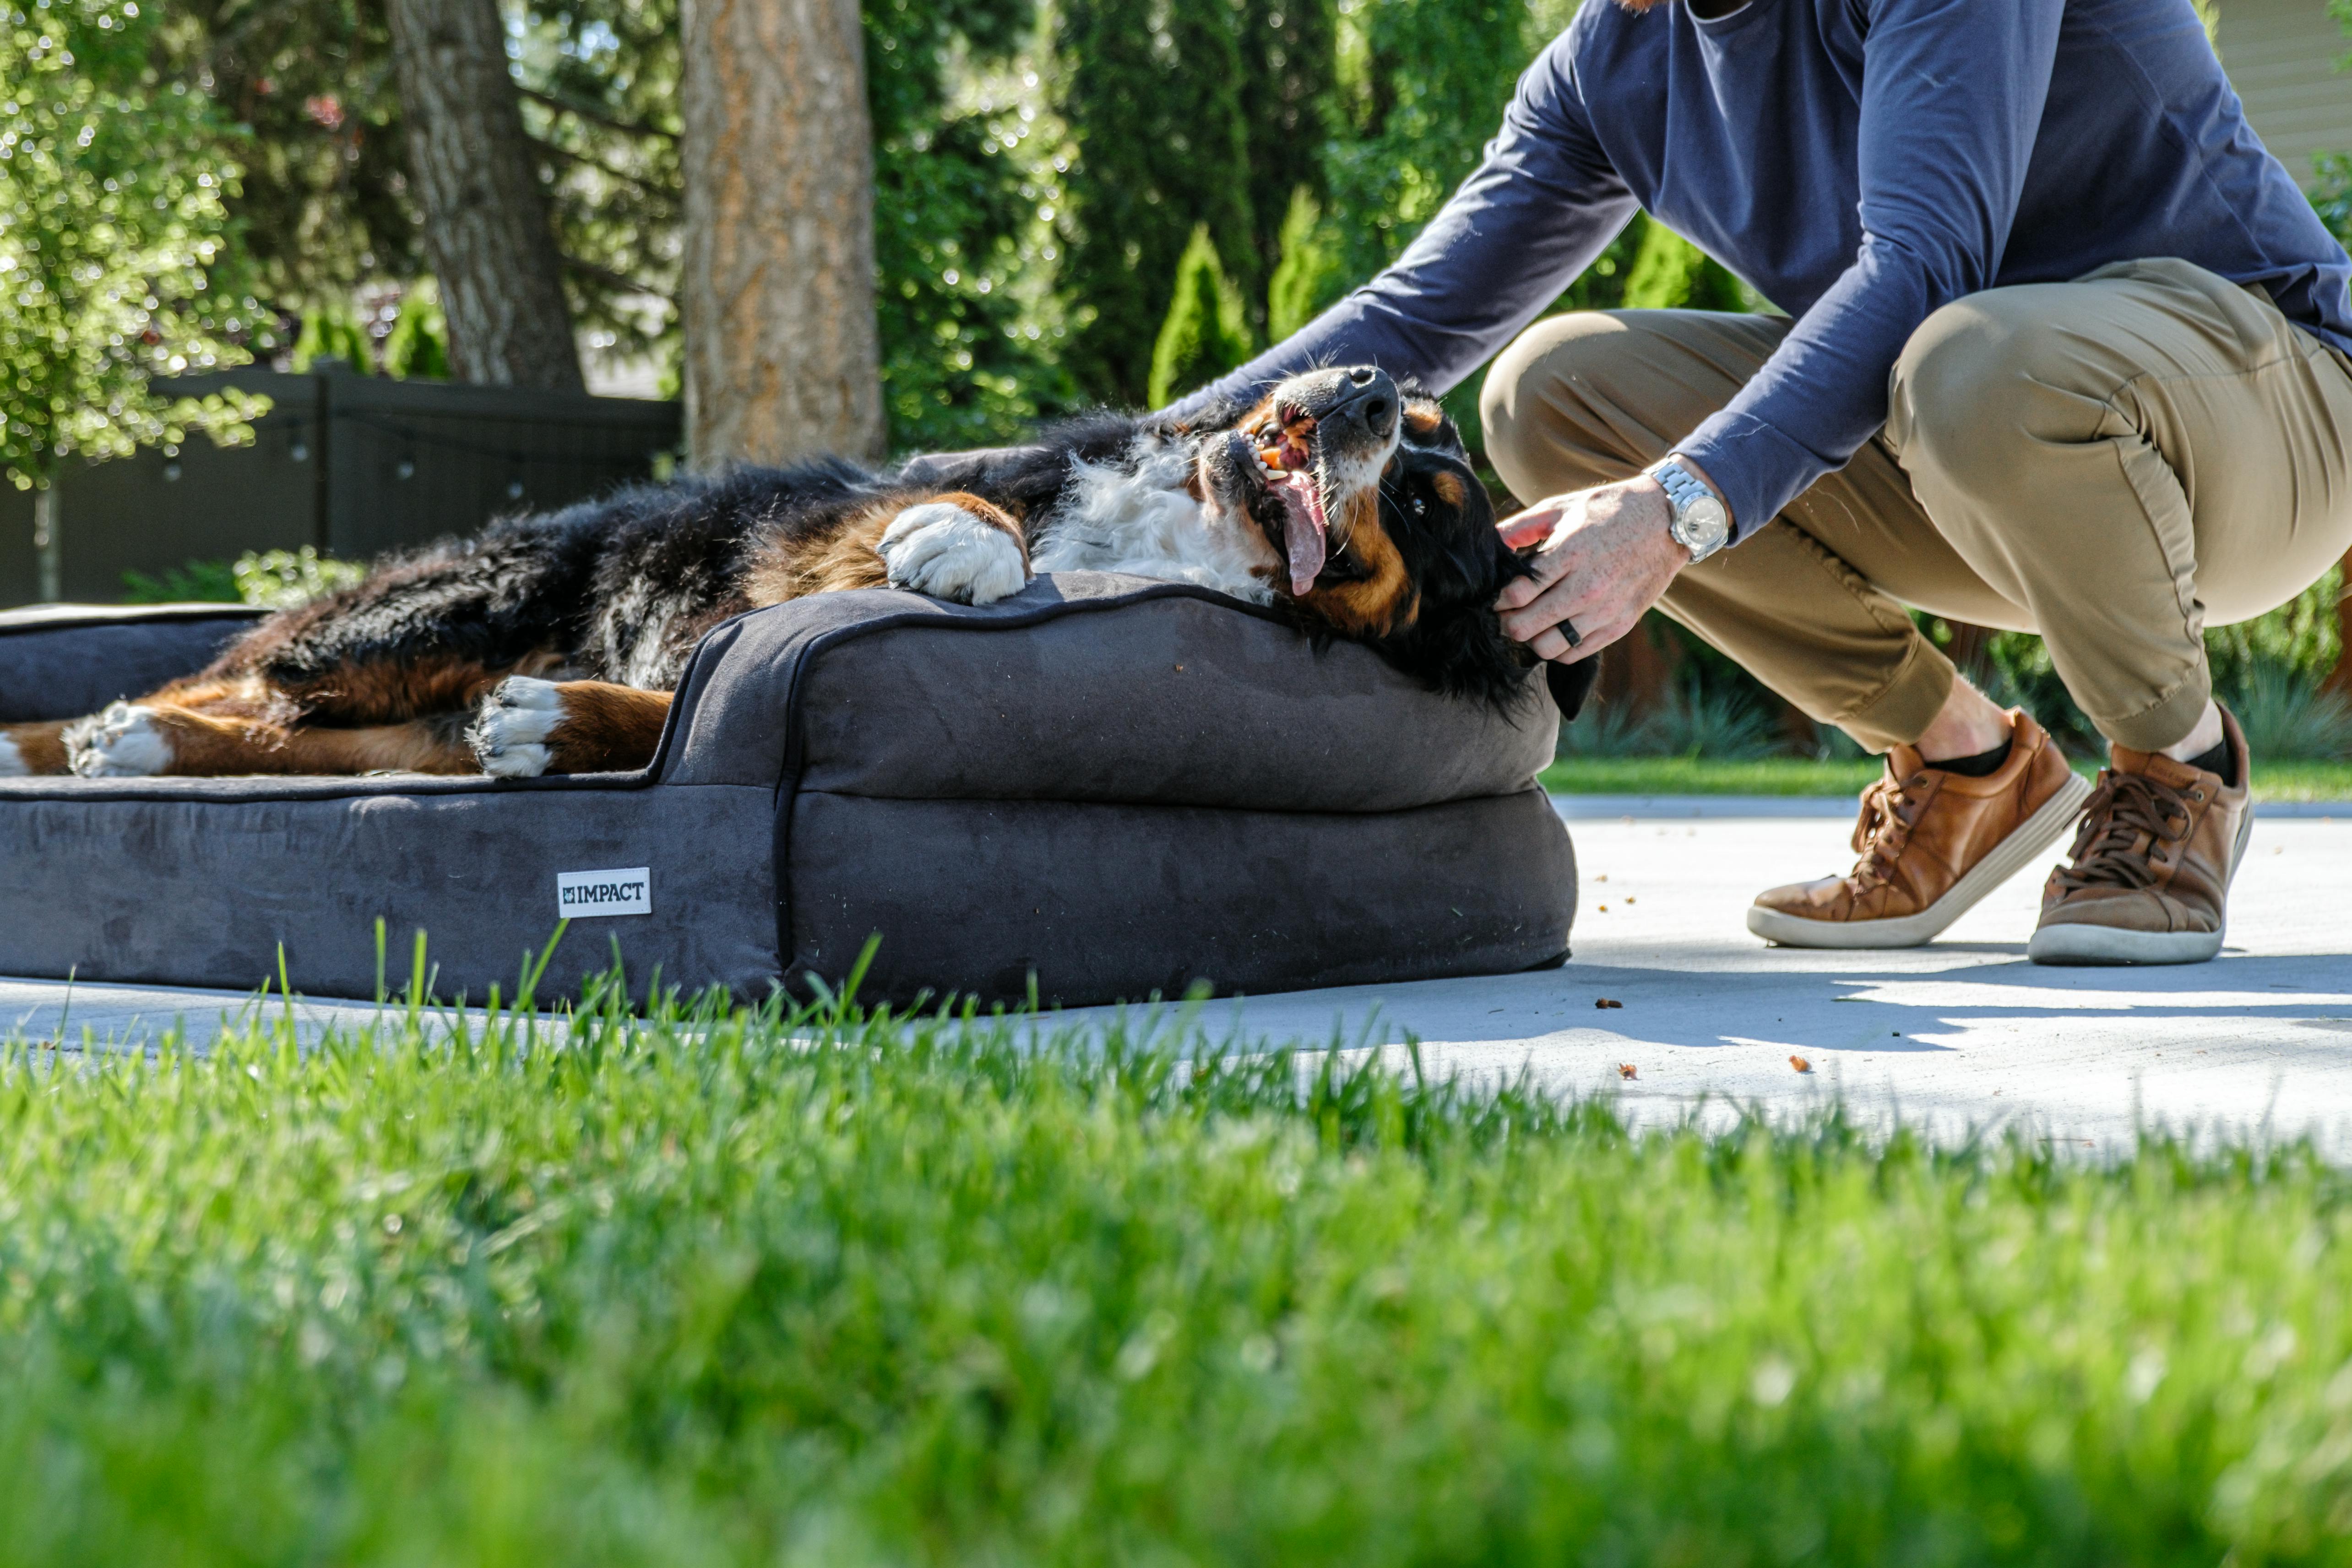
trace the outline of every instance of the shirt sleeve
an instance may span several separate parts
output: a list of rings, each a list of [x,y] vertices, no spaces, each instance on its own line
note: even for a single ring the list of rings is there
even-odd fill
[[[1373,364],[1442,393],[1462,382],[1548,308],[1630,220],[1635,204],[1593,136],[1573,77],[1573,29],[1554,41],[1523,74],[1499,131],[1486,148],[1483,162],[1393,265],[1289,338],[1228,375],[1172,404],[1167,414],[1181,420],[1219,406],[1254,402],[1266,388],[1304,369],[1339,362]]]
[[[1908,338],[1936,308],[1990,286],[2008,242],[2053,72],[2064,0],[1868,0],[1858,139],[1861,241],[1854,261],[1801,318],[1748,384],[1675,449],[1699,465],[1727,497],[1737,539],[1752,535],[1822,475],[1838,469],[1885,422],[1889,375]]]

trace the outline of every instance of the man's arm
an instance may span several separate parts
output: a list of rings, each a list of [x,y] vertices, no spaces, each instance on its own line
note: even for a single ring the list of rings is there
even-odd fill
[[[1935,309],[1990,285],[2008,239],[2051,78],[2064,0],[2020,0],[1990,7],[1967,0],[1870,0],[1857,146],[1863,237],[1856,258],[1727,406],[1675,445],[1675,454],[1727,503],[1735,542],[1759,529],[1818,477],[1841,466],[1885,421],[1889,373],[1910,336]],[[1632,628],[1689,559],[1664,533],[1669,512],[1657,482],[1646,476],[1541,503],[1518,519],[1530,528],[1557,523],[1549,546],[1535,559],[1536,576],[1509,585],[1498,603],[1506,631],[1542,656],[1571,663],[1591,656]]]
[[[1631,218],[1635,204],[1593,138],[1572,74],[1572,29],[1554,41],[1524,73],[1500,130],[1486,148],[1484,161],[1394,264],[1297,332],[1239,370],[1171,405],[1169,413],[1181,419],[1223,402],[1246,402],[1284,377],[1321,363],[1369,362],[1442,393],[1463,381],[1548,308]]]
[[[1910,335],[1937,308],[1990,286],[2009,238],[2052,76],[2064,0],[2013,0],[1992,7],[1969,0],[1869,0],[1858,142],[1862,243],[1853,264],[1802,317],[1746,388],[1677,447],[1706,469],[1730,506],[1735,542],[1759,528],[1821,476],[1841,467],[1885,422],[1889,374]]]

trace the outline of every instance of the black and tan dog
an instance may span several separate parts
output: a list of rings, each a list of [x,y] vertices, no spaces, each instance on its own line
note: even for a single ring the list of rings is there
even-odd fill
[[[380,563],[361,585],[265,619],[200,674],[86,719],[0,728],[0,771],[86,775],[354,774],[385,769],[512,776],[638,768],[652,759],[672,693],[698,639],[726,618],[814,592],[888,585],[976,605],[1017,592],[1034,572],[1093,569],[1195,584],[1257,603],[1290,607],[1307,628],[1365,643],[1399,668],[1444,691],[1499,705],[1521,690],[1528,656],[1501,632],[1491,602],[1526,568],[1497,534],[1491,503],[1438,404],[1369,368],[1317,371],[1287,381],[1253,408],[1185,428],[1107,415],[1049,431],[1032,445],[916,461],[883,473],[834,460],[633,488],[600,501],[496,523],[477,537]]]

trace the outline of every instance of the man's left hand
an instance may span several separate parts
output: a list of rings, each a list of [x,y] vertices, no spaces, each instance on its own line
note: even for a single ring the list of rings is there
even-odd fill
[[[1571,664],[1593,654],[1628,632],[1664,592],[1680,570],[1690,564],[1690,554],[1668,531],[1674,511],[1658,481],[1644,474],[1632,479],[1547,499],[1499,525],[1507,538],[1525,538],[1548,527],[1549,541],[1531,563],[1537,575],[1507,584],[1496,601],[1503,629],[1542,658]],[[1566,620],[1580,638],[1573,646],[1559,627]]]

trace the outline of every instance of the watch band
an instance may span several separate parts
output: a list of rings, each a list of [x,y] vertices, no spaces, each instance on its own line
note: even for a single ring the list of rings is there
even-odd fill
[[[1705,559],[1728,542],[1727,517],[1710,538],[1698,537],[1690,514],[1700,503],[1708,503],[1719,513],[1723,507],[1711,489],[1674,459],[1668,457],[1646,471],[1660,484],[1674,511],[1669,531],[1673,538],[1692,554],[1693,563]]]

